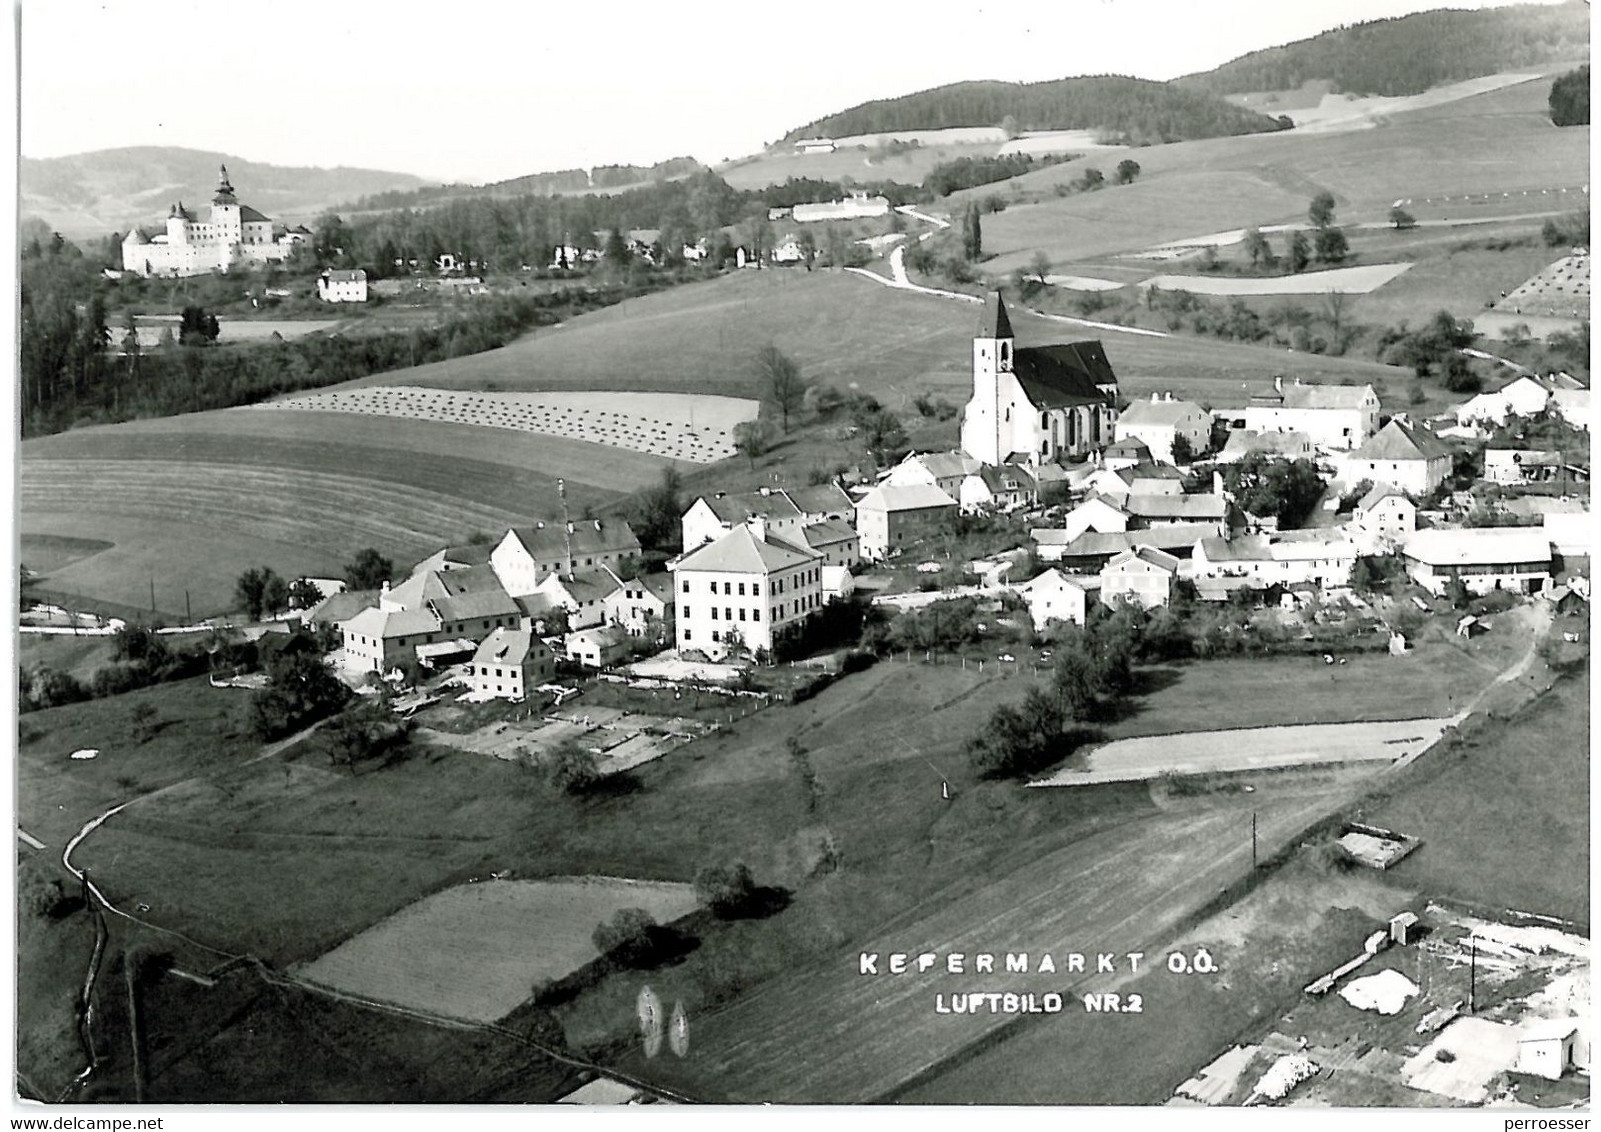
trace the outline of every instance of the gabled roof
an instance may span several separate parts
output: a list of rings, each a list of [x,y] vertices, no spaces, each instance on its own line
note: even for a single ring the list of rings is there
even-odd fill
[[[367,277],[364,269],[329,269],[323,273],[330,283],[347,282],[364,282]]]
[[[838,520],[826,520],[820,522],[809,524],[804,527],[803,534],[807,545],[814,549],[835,545],[859,539],[858,533],[845,522]]]
[[[475,665],[502,665],[515,667],[523,665],[531,656],[537,658],[550,655],[550,650],[541,639],[527,629],[498,627],[478,647],[471,662]]]
[[[785,488],[784,492],[802,513],[827,515],[831,513],[850,514],[855,506],[846,492],[834,482],[797,488]]]
[[[1448,458],[1449,450],[1427,430],[1407,425],[1398,420],[1392,420],[1354,451],[1351,458],[1366,460],[1430,460]]]
[[[822,555],[809,549],[802,549],[771,534],[761,537],[748,525],[740,524],[718,538],[681,558],[673,568],[677,571],[700,571],[757,574],[763,575],[818,560]]]
[[[1113,403],[1113,396],[1097,387],[1101,385],[1115,386],[1117,380],[1099,341],[1082,341],[1074,343],[1017,349],[1014,353],[1013,372],[1030,402],[1039,410],[1085,405],[1104,405]]]
[[[1135,401],[1119,414],[1118,422],[1120,426],[1131,425],[1151,425],[1163,427],[1173,427],[1186,417],[1209,416],[1200,406],[1188,401],[1164,399],[1156,400]]]
[[[355,591],[347,590],[325,597],[304,613],[304,619],[319,622],[337,623],[348,620],[364,609],[377,606],[380,596],[380,590],[367,590]]]
[[[1209,537],[1199,541],[1196,548],[1209,562],[1272,561],[1268,539],[1260,534],[1227,539],[1220,537]]]
[[[1150,493],[1146,494],[1130,494],[1121,508],[1132,517],[1192,520],[1221,519],[1225,517],[1227,505],[1222,496],[1210,494],[1171,494]]]
[[[973,473],[985,465],[981,461],[960,451],[945,451],[909,455],[904,462],[918,464],[936,479],[962,477]]]
[[[1150,545],[1135,545],[1114,555],[1106,565],[1105,570],[1117,570],[1138,562],[1149,565],[1170,573],[1176,573],[1180,561],[1176,557]]]
[[[1541,527],[1504,527],[1500,528],[1432,528],[1414,532],[1404,543],[1404,556],[1435,566],[1547,563],[1551,560],[1550,535]]]
[[[797,517],[801,511],[784,492],[768,490],[729,495],[721,494],[700,497],[720,521],[730,525],[743,523],[753,517],[776,518],[780,519]]]
[[[517,603],[504,590],[496,589],[464,593],[451,597],[435,600],[429,603],[443,621],[462,621],[478,618],[498,617],[517,614],[519,610]]]
[[[427,609],[399,610],[384,610],[374,607],[370,607],[341,623],[341,627],[348,633],[381,639],[385,639],[422,634],[437,631],[440,627],[440,621]]]
[[[1114,469],[1106,469],[1107,474],[1114,476],[1131,487],[1138,480],[1159,480],[1182,481],[1186,476],[1172,465],[1150,462],[1143,462],[1136,465]]]
[[[1405,493],[1385,482],[1378,482],[1359,501],[1356,509],[1363,512],[1368,511],[1384,499],[1392,496],[1407,499]]]
[[[1125,437],[1104,448],[1103,456],[1134,456],[1143,461],[1149,459],[1151,455],[1150,447],[1143,441],[1136,437]],[[1127,419],[1125,413],[1121,419]]]
[[[626,520],[619,519],[577,521],[568,525],[571,529],[570,535],[561,523],[552,522],[511,528],[510,532],[536,560],[565,556],[569,539],[574,556],[617,551],[636,553],[640,550],[640,543]]]
[[[241,204],[239,207],[240,218],[241,222],[270,222],[270,218],[253,207],[248,205]]]
[[[557,588],[566,593],[575,603],[582,604],[606,598],[624,585],[611,570],[603,568],[583,570],[566,577],[552,575],[540,584],[540,589],[548,593]]]
[[[1370,385],[1352,386],[1317,384],[1304,384],[1298,380],[1283,386],[1282,393],[1273,391],[1253,396],[1252,402],[1293,409],[1348,410],[1360,408],[1363,402],[1373,391]]]
[[[1301,455],[1311,451],[1311,440],[1307,434],[1298,431],[1278,432],[1259,432],[1252,430],[1235,430],[1230,433],[1220,454],[1220,460],[1231,461],[1253,452],[1259,452],[1282,455]]]
[[[483,565],[454,570],[428,569],[414,574],[398,586],[391,588],[385,596],[389,602],[407,609],[418,608],[427,600],[441,601],[451,600],[467,594],[492,593],[504,594],[504,588],[498,577],[490,567]]]
[[[658,600],[671,607],[674,599],[671,574],[660,572],[638,577],[626,585],[638,585]]]
[[[1217,536],[1216,524],[1180,523],[1127,532],[1086,532],[1071,540],[1066,539],[1066,532],[1060,529],[1043,529],[1030,532],[1035,542],[1042,546],[1060,545],[1064,547],[1064,557],[1075,558],[1111,555],[1134,546],[1149,546],[1170,550],[1192,548],[1203,539]]]
[[[999,339],[1015,337],[1013,332],[1000,291],[991,291],[986,296],[977,334],[979,338]]]
[[[1083,579],[1069,577],[1056,568],[1050,568],[1033,579],[1015,587],[1015,592],[1022,594],[1032,593],[1038,590],[1048,588],[1074,588],[1082,592],[1087,590]]]
[[[992,494],[1013,491],[1034,491],[1035,482],[1032,476],[1020,466],[1008,465],[1001,467],[984,465],[974,474],[978,475]]]
[[[908,484],[902,485],[884,484],[874,488],[857,503],[858,510],[906,511],[942,507],[956,507],[956,501],[940,488],[931,484]]]

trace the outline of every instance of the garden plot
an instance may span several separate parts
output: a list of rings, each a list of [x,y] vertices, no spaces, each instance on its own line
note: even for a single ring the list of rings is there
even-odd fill
[[[1576,252],[1556,261],[1498,300],[1492,308],[1500,314],[1526,315],[1573,319],[1588,317],[1591,290],[1590,283],[1590,258],[1587,252]]]
[[[492,723],[464,735],[423,728],[418,737],[427,742],[511,761],[525,751],[536,759],[566,742],[575,741],[601,756],[600,772],[605,775],[619,773],[647,763],[713,730],[715,726],[679,717],[636,714],[605,706],[549,714],[531,721]]]
[[[509,393],[402,386],[368,386],[336,391],[324,391],[246,407],[253,410],[339,412],[429,420],[534,433],[602,444],[693,463],[709,463],[735,455],[735,426],[758,417],[759,405],[755,400],[699,394],[586,392]]]
[[[352,995],[480,1023],[496,1022],[529,998],[536,984],[561,978],[599,957],[591,938],[596,926],[624,908],[643,908],[659,923],[670,923],[696,910],[692,885],[605,877],[575,877],[528,881],[485,881],[453,887],[414,903],[293,972],[309,981]]]
[[[1182,290],[1197,294],[1225,296],[1310,295],[1329,293],[1352,294],[1369,294],[1396,278],[1412,266],[1410,262],[1384,263],[1268,278],[1217,276],[1157,275],[1138,284],[1143,288],[1157,287],[1165,291]]]

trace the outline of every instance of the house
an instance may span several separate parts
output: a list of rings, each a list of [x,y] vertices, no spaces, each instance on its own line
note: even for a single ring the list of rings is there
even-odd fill
[[[888,199],[880,195],[871,196],[864,192],[856,192],[838,201],[811,203],[797,203],[792,207],[791,218],[798,223],[807,223],[861,219],[887,216],[892,208]]]
[[[807,254],[800,244],[797,237],[792,233],[779,240],[769,252],[769,259],[776,264],[791,264],[805,262]]]
[[[754,518],[761,518],[770,532],[791,541],[799,541],[807,521],[805,514],[784,491],[765,487],[753,492],[729,495],[721,492],[697,498],[686,510],[681,519],[682,546],[687,551],[713,541],[733,528]]]
[[[1537,1021],[1527,1026],[1518,1038],[1517,1072],[1558,1080],[1570,1069],[1588,1065],[1588,1051],[1583,1049],[1577,1019],[1571,1017]]]
[[[1312,529],[1242,536],[1230,539],[1208,537],[1197,542],[1191,557],[1190,577],[1199,585],[1206,580],[1242,580],[1252,588],[1310,586],[1325,589],[1348,586],[1359,553],[1354,543],[1338,530]]]
[[[1238,462],[1253,454],[1261,454],[1271,458],[1290,460],[1314,458],[1314,448],[1310,436],[1303,432],[1294,431],[1280,432],[1260,432],[1250,429],[1238,429],[1230,432],[1223,448],[1213,459],[1218,465]]]
[[[1010,511],[1030,505],[1037,500],[1037,490],[1034,478],[1025,468],[1009,464],[998,467],[984,466],[963,480],[959,490],[958,500],[962,512],[968,514],[989,511]]]
[[[317,292],[320,300],[331,303],[346,302],[364,303],[368,301],[368,287],[366,271],[359,269],[348,270],[331,269],[324,271],[317,279]]]
[[[932,484],[887,485],[877,486],[857,503],[857,527],[860,537],[860,554],[867,560],[880,561],[898,552],[901,547],[921,540],[946,529],[959,509],[956,500]]]
[[[302,623],[313,628],[320,628],[346,621],[366,608],[374,608],[379,604],[380,590],[343,590],[328,595],[301,614]]]
[[[821,554],[773,535],[759,516],[734,528],[712,542],[691,551],[668,565],[674,579],[677,648],[682,652],[695,650],[717,660],[742,646],[752,652],[772,651],[776,634],[814,614],[823,604]]]
[[[1590,389],[1581,389],[1556,388],[1552,391],[1550,409],[1572,427],[1588,432],[1590,428]]]
[[[1178,570],[1179,560],[1174,556],[1151,546],[1135,546],[1114,555],[1100,571],[1101,590],[1100,597],[1102,604],[1114,609],[1123,603],[1133,603],[1147,609],[1168,604],[1171,598],[1172,584]]]
[[[1209,524],[1176,524],[1143,530],[1106,533],[1087,531],[1072,538],[1065,537],[1067,532],[1057,529],[1037,529],[1030,532],[1041,561],[1055,562],[1074,570],[1098,571],[1114,556],[1133,547],[1148,546],[1160,549],[1178,558],[1188,558],[1199,539],[1217,536],[1216,528]]]
[[[1120,499],[1128,495],[1183,494],[1185,476],[1174,465],[1145,462],[1133,465],[1126,465],[1109,468],[1103,465],[1102,469],[1091,474],[1085,484],[1086,490]]]
[[[1530,450],[1495,448],[1487,448],[1484,453],[1484,478],[1494,483],[1505,485],[1518,485],[1558,480],[1563,468],[1561,453],[1553,450]]]
[[[1149,401],[1134,402],[1118,416],[1116,434],[1118,441],[1136,440],[1144,443],[1156,459],[1172,464],[1183,462],[1174,457],[1174,443],[1182,437],[1189,458],[1204,453],[1209,444],[1211,428],[1211,414],[1192,402],[1173,399],[1171,393],[1153,393]]]
[[[563,640],[567,658],[585,667],[598,669],[609,667],[626,659],[630,654],[629,635],[619,626],[604,626],[569,632]]]
[[[626,558],[638,556],[641,549],[639,541],[625,519],[596,519],[566,524],[538,522],[534,526],[512,527],[490,553],[490,563],[506,590],[515,598],[534,593],[542,580],[552,573],[572,574],[577,571],[619,566]]]
[[[383,586],[376,602],[339,623],[345,654],[345,667],[356,672],[388,672],[400,663],[414,660],[430,665],[473,652],[476,644],[497,628],[518,626],[522,612],[491,571],[480,568],[454,571],[421,570],[397,587]]]
[[[1153,462],[1152,450],[1145,442],[1135,437],[1124,437],[1118,439],[1104,449],[1100,455],[1101,468],[1111,470],[1125,468]]]
[[[1352,540],[1364,554],[1381,554],[1391,552],[1417,528],[1417,506],[1407,495],[1387,483],[1377,483],[1357,502],[1347,528]]]
[[[1042,632],[1053,622],[1064,622],[1082,626],[1087,615],[1088,587],[1083,579],[1070,578],[1057,569],[1049,569],[1037,577],[1016,587],[1015,591],[1027,602],[1035,631]]]
[[[954,499],[959,499],[962,483],[985,466],[982,461],[961,451],[950,451],[934,453],[910,453],[888,473],[882,483],[899,487],[914,484],[932,484]]]
[[[809,138],[797,140],[794,144],[796,150],[803,155],[827,154],[835,151],[835,143],[832,139],[824,138]]]
[[[961,432],[961,451],[987,465],[1022,463],[1031,466],[1084,456],[1114,440],[1118,395],[1117,379],[1099,341],[1018,348],[1000,292],[989,293],[973,348],[973,393],[964,410]]]
[[[810,524],[828,521],[839,521],[849,525],[855,525],[855,505],[850,496],[835,482],[815,485],[780,489],[801,513],[806,523]]]
[[[494,544],[490,542],[454,545],[445,547],[417,563],[409,573],[413,576],[424,571],[442,571],[469,569],[473,567],[490,565]]]
[[[840,567],[848,570],[860,561],[860,536],[856,530],[841,520],[828,520],[809,524],[801,530],[805,545],[822,556],[822,562],[825,567]]]
[[[1451,467],[1451,451],[1428,430],[1393,419],[1382,429],[1337,463],[1337,480],[1351,485],[1365,480],[1388,483],[1408,493],[1418,496],[1427,496],[1443,482]]]
[[[1555,553],[1566,559],[1590,557],[1593,538],[1593,520],[1589,511],[1573,512],[1563,512],[1547,511],[1542,517],[1541,529]]]
[[[626,586],[609,567],[593,570],[582,570],[572,574],[548,574],[528,597],[542,598],[551,607],[562,607],[567,613],[569,631],[603,625],[608,621],[607,599]]]
[[[549,647],[529,629],[500,627],[494,630],[479,645],[466,669],[465,677],[471,690],[478,695],[521,700],[531,690],[551,681],[554,676],[554,657]]]
[[[1227,501],[1222,495],[1207,493],[1175,494],[1171,493],[1144,494],[1130,494],[1122,503],[1122,510],[1128,517],[1128,529],[1146,529],[1167,525],[1208,524],[1214,526],[1219,534],[1227,534]]]
[[[1357,448],[1378,431],[1379,399],[1371,385],[1353,386],[1306,384],[1297,379],[1287,386],[1281,377],[1275,378],[1273,392],[1253,396],[1245,411],[1245,428],[1259,433],[1280,432],[1303,432],[1315,446],[1347,450]]]
[[[1546,410],[1552,397],[1553,389],[1532,375],[1523,375],[1497,390],[1478,394],[1451,411],[1459,425],[1479,424],[1503,425],[1512,417],[1532,417]]]
[[[1427,529],[1414,532],[1401,546],[1409,577],[1438,597],[1445,595],[1453,578],[1459,578],[1469,591],[1481,595],[1499,589],[1525,593],[1539,589],[1551,575],[1552,551],[1548,536],[1542,528],[1503,528]]]
[[[672,592],[672,577],[665,572],[620,581],[618,586],[601,599],[605,622],[617,626],[630,636],[641,637],[660,632],[664,640],[672,635],[672,619],[675,608]]]

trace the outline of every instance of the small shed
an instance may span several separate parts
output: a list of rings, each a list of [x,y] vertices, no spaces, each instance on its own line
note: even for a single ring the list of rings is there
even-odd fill
[[[1519,1037],[1517,1072],[1559,1080],[1566,1071],[1577,1066],[1578,1026],[1572,1018],[1542,1021],[1531,1026]]]
[[[1407,945],[1417,932],[1419,920],[1417,915],[1409,911],[1405,911],[1396,915],[1389,920],[1389,931],[1392,944],[1402,946]]]
[[[1471,638],[1489,630],[1488,623],[1473,615],[1468,615],[1459,619],[1456,628],[1456,636],[1472,639]]]

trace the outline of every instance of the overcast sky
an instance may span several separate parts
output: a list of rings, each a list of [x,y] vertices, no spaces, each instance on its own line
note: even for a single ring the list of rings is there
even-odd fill
[[[181,145],[285,165],[349,165],[415,173],[431,179],[480,182],[545,170],[690,155],[710,163],[752,152],[803,123],[861,102],[969,79],[1033,81],[1112,72],[1162,80],[1215,66],[1247,51],[1300,39],[1338,25],[1444,6],[1439,0],[994,0],[893,4],[875,0],[797,2],[496,0],[22,0],[21,153],[37,158],[131,145]],[[1451,0],[1452,7],[1485,7],[1498,0]]]

